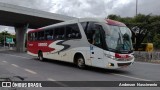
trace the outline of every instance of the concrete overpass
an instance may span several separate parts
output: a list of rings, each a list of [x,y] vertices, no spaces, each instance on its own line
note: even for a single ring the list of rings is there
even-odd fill
[[[24,51],[25,41],[25,36],[27,29],[27,28],[31,28],[33,29],[49,25],[65,21],[73,19],[76,19],[73,17],[71,17],[47,12],[23,7],[9,4],[4,3],[0,3],[0,25],[11,26],[15,27],[16,37],[16,43],[17,51],[21,52]]]

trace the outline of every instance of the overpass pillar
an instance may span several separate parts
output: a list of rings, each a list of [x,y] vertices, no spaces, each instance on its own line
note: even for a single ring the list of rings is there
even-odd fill
[[[28,27],[28,25],[23,25],[25,26],[15,27],[16,37],[16,51],[19,52],[24,52],[25,50],[25,46],[26,34]]]

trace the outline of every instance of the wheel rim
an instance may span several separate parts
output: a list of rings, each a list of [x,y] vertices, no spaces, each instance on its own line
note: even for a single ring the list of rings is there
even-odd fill
[[[83,67],[84,65],[84,60],[80,58],[79,60],[78,58],[78,63],[77,61],[78,67]]]

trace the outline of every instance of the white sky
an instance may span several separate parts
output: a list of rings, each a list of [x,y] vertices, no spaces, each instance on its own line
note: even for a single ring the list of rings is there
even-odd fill
[[[112,14],[121,15],[119,16],[126,17],[131,17],[135,16],[136,6],[136,0],[0,0],[0,2],[2,2],[17,5],[25,7],[32,8],[36,9],[50,12],[55,13],[71,16],[83,18],[81,17],[99,17],[104,18],[108,16],[106,15]],[[138,0],[138,13],[146,14],[150,14],[151,13],[155,15],[160,15],[160,0]],[[0,26],[0,30],[4,30],[5,29],[12,33],[14,32],[13,28],[6,27],[2,26]]]

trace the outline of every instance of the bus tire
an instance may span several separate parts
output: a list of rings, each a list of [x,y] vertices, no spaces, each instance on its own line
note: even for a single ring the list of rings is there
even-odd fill
[[[76,61],[76,65],[77,63],[78,68],[83,69],[85,69],[85,61],[82,55],[78,56],[77,55]]]
[[[42,51],[39,51],[38,54],[38,60],[43,61],[44,61],[43,55]]]

